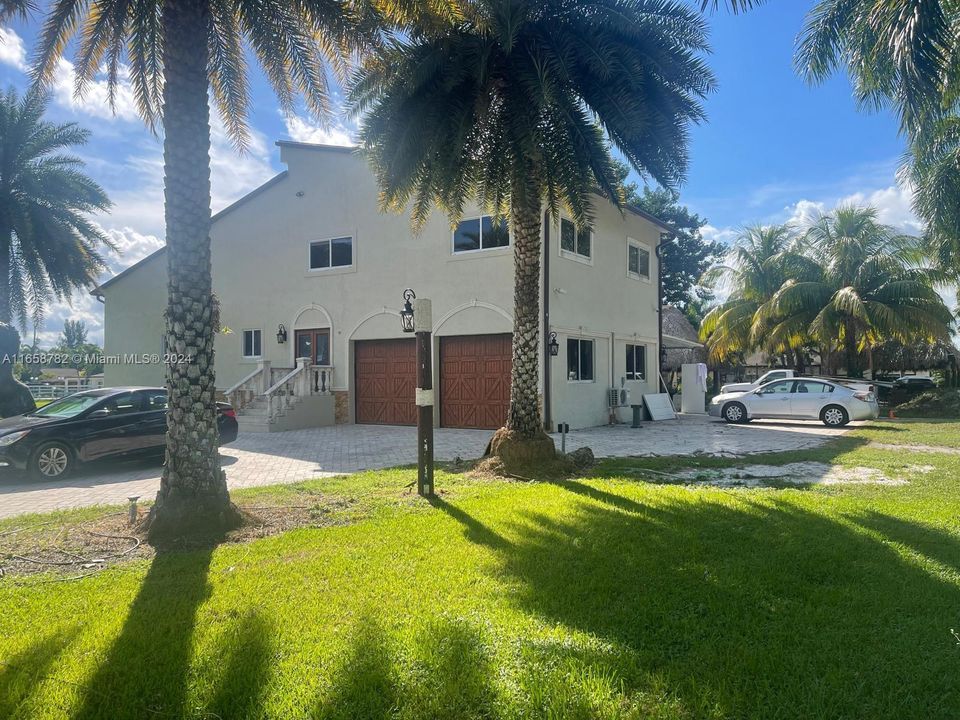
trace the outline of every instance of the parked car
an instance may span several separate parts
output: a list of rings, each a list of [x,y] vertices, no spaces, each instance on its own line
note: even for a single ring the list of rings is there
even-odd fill
[[[776,369],[769,371],[752,382],[745,382],[725,384],[721,388],[721,394],[733,392],[745,392],[753,390],[769,382],[795,377],[795,370],[787,369]]]
[[[893,386],[894,390],[904,390],[910,393],[918,393],[923,391],[935,389],[937,385],[931,377],[909,376],[903,376],[894,381]]]
[[[37,479],[52,479],[66,476],[80,464],[104,458],[140,454],[161,453],[165,447],[167,393],[164,388],[148,387],[98,388],[76,393],[54,401],[31,413],[0,420],[0,466],[9,466],[28,471]],[[238,425],[233,408],[227,403],[217,402],[221,446],[237,438]]]
[[[769,382],[758,388],[747,392],[722,393],[713,399],[709,407],[709,414],[732,423],[743,423],[758,418],[819,419],[827,426],[840,427],[852,420],[864,420],[878,417],[879,407],[876,392],[843,386],[835,382],[819,378],[795,378]]]

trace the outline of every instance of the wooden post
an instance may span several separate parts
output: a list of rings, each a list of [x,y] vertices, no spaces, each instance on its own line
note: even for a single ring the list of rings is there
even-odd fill
[[[434,394],[432,382],[432,308],[430,299],[415,299],[414,304],[414,325],[416,341],[417,385],[416,391],[418,456],[418,493],[422,496],[431,497],[434,493]]]

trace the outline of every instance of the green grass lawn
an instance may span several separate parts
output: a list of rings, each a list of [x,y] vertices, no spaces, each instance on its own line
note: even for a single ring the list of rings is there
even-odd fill
[[[482,482],[440,472],[436,486],[450,491],[429,505],[402,488],[416,476],[409,468],[243,493],[245,501],[299,504],[306,495],[334,500],[331,525],[203,551],[166,554],[106,570],[77,582],[52,582],[54,575],[0,580],[0,718],[765,718],[958,718],[960,710],[960,608],[960,455],[875,449],[866,441],[955,445],[960,426],[936,423],[861,430],[821,450],[763,457],[767,464],[809,459],[907,474],[908,486],[859,485],[756,490],[696,488],[644,483],[630,472],[642,467],[668,471],[695,461],[621,460],[602,464],[589,479],[551,483]],[[731,464],[729,460],[696,460],[702,465]]]

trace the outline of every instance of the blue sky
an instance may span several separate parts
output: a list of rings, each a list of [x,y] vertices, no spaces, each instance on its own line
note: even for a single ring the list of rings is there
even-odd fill
[[[815,212],[848,200],[878,206],[882,220],[907,230],[919,228],[910,210],[910,192],[896,185],[896,168],[903,148],[894,119],[887,112],[865,113],[856,108],[847,79],[841,75],[822,85],[810,88],[797,74],[792,66],[795,40],[811,1],[773,0],[768,5],[737,17],[721,12],[709,16],[713,53],[708,60],[718,79],[718,89],[706,103],[708,122],[692,131],[690,176],[681,191],[682,201],[709,220],[707,235],[729,242],[742,224],[793,220],[801,223]],[[111,214],[97,219],[123,252],[110,258],[111,270],[117,272],[159,247],[163,241],[161,142],[147,132],[135,114],[129,92],[120,92],[116,115],[108,109],[103,84],[95,83],[82,100],[73,97],[70,63],[60,63],[53,86],[50,119],[77,122],[93,131],[91,143],[80,151],[91,173],[106,189],[116,205]],[[304,113],[284,118],[266,83],[258,76],[253,78],[253,141],[249,154],[237,156],[218,125],[214,126],[212,160],[214,210],[219,209],[283,169],[273,142],[278,139],[349,144],[351,130],[344,124],[323,130]],[[0,30],[0,85],[23,88],[37,22],[15,22]],[[79,295],[71,305],[56,304],[40,334],[41,344],[54,342],[65,318],[85,319],[93,341],[103,341],[102,308],[91,298]]]

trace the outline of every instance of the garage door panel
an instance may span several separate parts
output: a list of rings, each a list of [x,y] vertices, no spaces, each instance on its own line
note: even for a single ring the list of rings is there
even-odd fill
[[[505,424],[509,403],[509,382],[511,367],[511,335],[480,335],[447,337],[441,338],[440,350],[441,424],[445,427],[457,427],[495,429]]]
[[[415,390],[415,341],[410,339],[360,341],[355,345],[356,422],[360,423],[379,424],[416,424]]]

